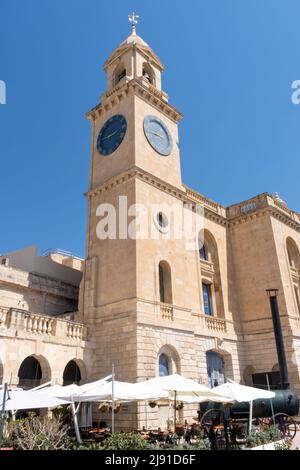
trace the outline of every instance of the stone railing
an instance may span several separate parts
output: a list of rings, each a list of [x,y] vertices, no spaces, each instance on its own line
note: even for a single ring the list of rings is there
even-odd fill
[[[211,316],[205,316],[205,322],[208,329],[220,332],[224,332],[224,334],[227,330],[226,321],[222,319]]]
[[[289,209],[284,203],[273,198],[274,205],[281,209],[281,211],[285,212],[289,217],[295,221],[295,222],[300,223],[300,214],[294,211]]]
[[[204,196],[194,191],[187,187],[185,187],[186,191],[186,195],[192,200],[199,203],[203,204],[203,205],[208,207],[215,212],[219,213],[219,205],[213,201],[212,201]]]
[[[83,341],[87,339],[87,328],[82,323],[53,316],[44,315],[18,309],[10,308],[0,307],[0,327],[3,332],[3,327],[5,327],[5,334],[9,336],[17,333],[19,337],[30,335],[38,336],[39,335],[45,338],[49,337],[59,338],[60,341]]]
[[[160,310],[161,316],[163,319],[172,320],[174,319],[173,308],[173,307],[167,304],[160,304]]]
[[[9,308],[4,307],[0,307],[0,327],[6,327],[8,324],[9,312]]]
[[[193,313],[192,316],[198,319],[198,324],[195,329],[200,333],[204,333],[208,335],[218,336],[226,334],[232,335],[231,334],[235,335],[236,333],[234,324],[232,320],[221,318],[200,313]]]
[[[37,315],[32,313],[25,313],[24,324],[25,330],[32,333],[41,334],[53,335],[54,334],[53,327],[54,319],[48,316]]]
[[[86,327],[85,329],[84,325],[73,322],[68,322],[67,327],[67,335],[69,338],[78,339],[82,340],[85,339],[85,333]]]

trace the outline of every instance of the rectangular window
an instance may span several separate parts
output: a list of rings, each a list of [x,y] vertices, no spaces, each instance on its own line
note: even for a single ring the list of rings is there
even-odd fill
[[[207,260],[206,249],[204,244],[203,243],[199,250],[199,254],[200,260]]]
[[[298,310],[298,314],[300,314],[300,303],[299,294],[298,287],[296,286],[294,286],[295,293],[297,305]]]
[[[210,315],[210,317],[213,313],[212,309],[211,294],[211,286],[208,284],[203,283],[202,285],[203,293],[204,312],[206,315]]]

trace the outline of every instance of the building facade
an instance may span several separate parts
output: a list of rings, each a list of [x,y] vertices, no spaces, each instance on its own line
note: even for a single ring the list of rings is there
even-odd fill
[[[109,374],[114,363],[117,380],[132,382],[176,372],[204,384],[215,385],[229,378],[247,384],[266,385],[266,374],[272,386],[279,386],[280,378],[269,302],[266,292],[268,288],[279,288],[279,304],[291,385],[300,395],[300,251],[300,215],[289,209],[279,197],[265,193],[227,208],[184,186],[181,179],[178,125],[182,115],[169,101],[168,95],[162,90],[163,65],[149,45],[140,38],[133,27],[131,34],[112,54],[104,65],[107,81],[107,91],[102,95],[100,103],[87,114],[92,129],[89,189],[87,193],[88,211],[86,254],[80,288],[78,312],[73,304],[73,317],[67,320],[54,315],[71,302],[65,291],[58,305],[49,304],[34,308],[35,314],[42,314],[46,321],[56,322],[55,330],[28,331],[19,320],[10,320],[26,314],[8,299],[0,322],[2,375],[5,381],[12,375],[12,382],[17,382],[17,371],[25,357],[33,356],[42,362],[47,356],[46,377],[41,363],[41,379],[56,379],[62,383],[66,365],[70,362],[80,380],[93,380]],[[123,405],[117,419],[120,427],[139,427],[143,425],[165,425],[169,411],[163,404],[151,411],[143,405]],[[175,206],[182,213],[189,212],[192,218],[197,217],[197,209],[201,208],[201,230],[194,234],[196,241],[193,248],[187,247],[185,237],[173,237],[176,220],[172,210]],[[137,226],[133,225],[133,236],[129,236],[130,224],[140,210],[143,228],[147,227],[147,236],[137,237]],[[195,407],[187,406],[181,412],[181,419],[195,416]],[[59,289],[69,289],[59,278]],[[69,259],[67,266],[70,273],[75,271]],[[68,330],[77,331],[76,338],[68,334]],[[18,298],[21,302],[26,297],[24,292]],[[72,380],[71,372],[65,382]]]

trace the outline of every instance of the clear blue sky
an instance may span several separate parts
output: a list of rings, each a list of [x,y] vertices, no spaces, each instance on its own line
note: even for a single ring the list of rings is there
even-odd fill
[[[0,210],[1,220],[0,249],[2,253],[37,243],[41,251],[53,246],[85,255],[86,203],[83,193],[87,190],[90,146],[90,125],[83,115],[97,103],[100,95],[105,89],[105,77],[101,66],[112,51],[130,32],[127,14],[134,10],[141,14],[137,32],[149,43],[166,66],[162,85],[170,97],[170,102],[184,113],[184,118],[180,125],[180,142],[183,180],[189,186],[225,205],[241,201],[262,192],[278,192],[294,210],[300,211],[299,185],[300,106],[291,103],[291,83],[300,77],[300,0],[113,0],[1,0],[0,25],[0,78],[7,84],[7,105],[0,105],[0,125],[1,189]]]

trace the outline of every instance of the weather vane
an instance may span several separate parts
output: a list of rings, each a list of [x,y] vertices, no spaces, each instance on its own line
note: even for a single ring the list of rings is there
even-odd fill
[[[132,27],[132,32],[135,32],[136,28],[135,26],[138,22],[139,15],[135,15],[137,14],[134,12],[132,14],[128,15],[129,22],[131,23]]]

